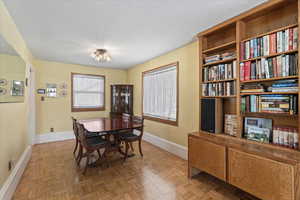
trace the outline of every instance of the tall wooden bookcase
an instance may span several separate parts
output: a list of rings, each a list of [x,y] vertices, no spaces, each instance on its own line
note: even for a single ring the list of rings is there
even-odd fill
[[[252,39],[287,29],[293,27],[298,27],[300,18],[299,16],[300,2],[297,0],[273,0],[263,4],[227,21],[198,34],[199,41],[200,77],[200,103],[202,98],[221,98],[223,103],[223,110],[224,114],[233,114],[237,115],[238,123],[237,125],[238,129],[237,139],[243,139],[244,121],[245,116],[272,119],[274,126],[289,126],[297,128],[299,137],[300,138],[299,128],[300,124],[300,118],[299,113],[294,115],[269,113],[241,113],[241,97],[246,94],[240,92],[240,85],[248,83],[259,83],[270,84],[276,80],[282,80],[294,78],[299,80],[300,73],[296,76],[271,78],[269,79],[261,79],[246,81],[240,81],[240,62],[251,61],[255,61],[264,58],[268,58],[287,53],[297,53],[300,47],[298,44],[298,49],[291,51],[273,54],[246,60],[241,60],[240,52],[241,54],[241,43]],[[223,63],[231,63],[236,60],[236,65],[237,73],[236,78],[218,81],[203,81],[203,68]],[[202,96],[202,84],[208,83],[229,82],[227,81],[236,82],[235,95],[227,96]],[[223,60],[208,64],[204,64],[204,57],[219,54],[230,51],[236,51],[236,57],[231,59]],[[299,89],[298,92],[286,92],[272,93],[268,92],[252,93],[250,95],[271,94],[293,94],[299,97],[300,91]],[[286,148],[268,144],[261,143],[261,145],[266,145],[271,148]],[[300,111],[300,98],[298,98],[298,111]],[[293,149],[285,149],[288,151],[296,151]],[[253,143],[253,141],[244,141],[246,142]],[[221,134],[223,138],[226,135]]]

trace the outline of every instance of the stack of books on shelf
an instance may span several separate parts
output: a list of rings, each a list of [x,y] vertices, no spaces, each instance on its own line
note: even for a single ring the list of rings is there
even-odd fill
[[[233,136],[237,136],[237,123],[238,123],[237,119],[237,115],[235,115],[225,114],[225,123],[224,132],[225,134]]]
[[[240,92],[243,93],[251,93],[264,92],[265,90],[263,85],[261,84],[251,84],[247,85],[242,85],[241,88]]]
[[[241,43],[241,51],[240,56],[241,60],[245,60],[258,57],[264,56],[268,56],[274,54],[293,50],[297,50],[298,46],[298,27],[293,27],[295,28],[290,28],[285,30],[276,32],[271,34],[249,40]]]
[[[293,115],[297,113],[297,95],[250,95],[241,98],[241,111],[245,113],[246,112],[252,112],[271,113],[281,113]]]
[[[271,89],[272,92],[298,92],[299,89],[297,80],[285,80],[283,81],[279,81],[275,83],[272,84]]]
[[[236,78],[236,61],[234,61],[234,62],[226,64],[221,64],[214,66],[209,67],[205,67],[203,71],[203,80],[206,81],[214,81],[221,80],[232,79]]]
[[[265,79],[269,78],[280,77],[293,76],[298,74],[298,55],[297,53],[295,54],[280,55],[275,57],[264,59],[266,58],[261,58],[263,59],[256,61],[258,62],[253,62],[249,61],[240,63],[240,79],[241,81],[245,81],[259,79]]]
[[[273,144],[274,144],[291,148],[296,149],[298,149],[299,142],[298,139],[298,133],[296,128],[290,127],[282,127],[274,126],[273,129]]]
[[[235,95],[235,89],[236,85],[234,81],[232,81],[228,82],[212,83],[202,84],[202,96],[230,96]]]
[[[225,53],[213,55],[211,56],[207,56],[204,58],[205,64],[206,64],[218,61],[223,60],[231,59],[236,57],[236,53],[234,52],[225,52]]]

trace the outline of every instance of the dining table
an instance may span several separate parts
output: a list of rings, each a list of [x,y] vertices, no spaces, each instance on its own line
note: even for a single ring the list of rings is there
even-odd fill
[[[135,130],[143,131],[143,124],[132,120],[121,118],[123,117],[102,117],[100,118],[84,119],[80,119],[79,118],[78,123],[82,124],[87,131],[92,133],[96,133],[100,135],[108,135],[113,137],[113,140],[108,150],[109,152],[114,151],[118,151],[120,154],[125,155],[125,154],[122,150],[122,145],[119,139],[119,136],[120,132],[124,132],[128,131]],[[133,152],[132,154],[128,155],[128,157],[130,157],[134,156]]]

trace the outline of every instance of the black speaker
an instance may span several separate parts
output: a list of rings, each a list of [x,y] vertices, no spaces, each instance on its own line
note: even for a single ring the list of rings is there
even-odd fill
[[[221,99],[207,98],[203,98],[205,99],[201,99],[201,130],[212,133],[222,133],[223,125],[223,118],[222,101]]]

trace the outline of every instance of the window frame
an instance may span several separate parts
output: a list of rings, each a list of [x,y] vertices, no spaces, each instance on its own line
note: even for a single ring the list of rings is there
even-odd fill
[[[153,121],[170,125],[174,126],[178,126],[179,119],[178,121],[179,113],[179,63],[178,61],[176,62],[171,63],[161,66],[145,71],[142,72],[142,102],[141,107],[142,105],[141,111],[142,109],[142,114],[143,118],[149,120]],[[159,71],[160,69],[168,67],[169,65],[170,67],[175,66],[176,68],[176,119],[175,121],[156,117],[152,117],[145,115],[144,114],[143,106],[144,104],[144,78],[145,74],[155,71]]]
[[[106,91],[106,77],[103,75],[91,74],[75,73],[72,72],[71,75],[71,111],[74,112],[81,112],[98,111],[105,111],[106,107],[105,108]],[[88,108],[78,108],[74,107],[73,102],[73,79],[74,75],[80,75],[89,76],[102,77],[104,80],[104,87],[103,94],[104,92],[103,99],[103,105],[102,107]]]

